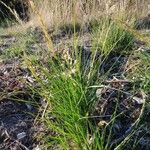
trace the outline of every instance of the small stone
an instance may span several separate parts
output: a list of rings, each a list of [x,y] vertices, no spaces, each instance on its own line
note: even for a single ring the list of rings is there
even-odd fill
[[[107,125],[109,124],[104,120],[101,120],[98,124],[98,126],[103,128]]]
[[[41,150],[38,145],[34,148],[32,149],[34,150]]]
[[[20,140],[24,138],[25,136],[26,138],[26,133],[24,132],[20,132],[22,133],[17,134],[17,139]]]
[[[30,104],[26,103],[26,105],[29,111],[30,110],[31,111],[32,110],[32,106]]]
[[[100,97],[102,92],[102,88],[98,88],[100,89],[97,89],[96,93],[96,97],[99,98]]]
[[[133,99],[135,101],[140,105],[144,103],[146,101],[144,99],[134,96]]]

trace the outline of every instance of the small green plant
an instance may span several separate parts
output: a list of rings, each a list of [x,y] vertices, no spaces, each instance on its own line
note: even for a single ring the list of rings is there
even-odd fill
[[[27,36],[18,36],[17,38],[16,36],[14,42],[10,43],[8,43],[8,48],[5,49],[2,54],[2,57],[7,58],[11,58],[18,57],[19,58],[23,56],[23,52],[24,52],[26,46]]]
[[[130,60],[129,70],[128,77],[132,79],[135,82],[139,83],[139,86],[138,87],[142,89],[147,93],[150,93],[150,54],[146,52],[139,52],[135,54],[134,55],[132,59],[134,60]]]
[[[143,81],[142,85],[143,83],[142,87],[144,90],[145,91],[148,93],[150,93],[150,54],[143,54],[141,57],[141,62],[140,66],[138,70],[139,73],[138,74],[142,77],[143,75],[143,79],[141,80]]]
[[[23,52],[21,48],[19,47],[13,47],[6,49],[4,53],[3,54],[4,57],[9,58],[19,57],[24,54],[23,53]]]
[[[11,26],[16,24],[16,22],[14,20],[10,19],[2,19],[4,20],[0,20],[0,27],[3,28],[7,28]]]

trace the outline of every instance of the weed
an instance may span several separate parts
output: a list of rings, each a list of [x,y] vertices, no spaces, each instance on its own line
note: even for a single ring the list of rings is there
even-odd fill
[[[5,55],[6,58],[9,58],[20,57],[23,53],[22,49],[19,47],[15,47],[13,48],[14,47],[6,49],[4,53],[2,54]]]

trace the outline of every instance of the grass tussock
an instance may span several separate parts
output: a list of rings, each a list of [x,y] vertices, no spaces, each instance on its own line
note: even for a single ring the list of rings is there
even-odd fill
[[[98,126],[93,125],[89,118],[95,116],[90,116],[94,109],[98,99],[96,93],[97,88],[92,87],[100,87],[102,82],[107,75],[100,76],[99,72],[99,68],[104,58],[106,58],[109,54],[111,52],[115,53],[119,49],[125,50],[128,49],[130,50],[133,45],[133,36],[129,33],[114,23],[114,21],[108,23],[107,19],[100,24],[103,25],[94,28],[93,32],[97,33],[97,37],[93,40],[92,51],[83,53],[83,50],[78,48],[77,43],[74,43],[74,45],[70,51],[64,51],[64,53],[60,50],[56,52],[54,57],[47,57],[47,65],[41,64],[43,63],[38,64],[29,59],[26,59],[26,63],[39,84],[40,88],[36,90],[40,95],[46,99],[48,106],[44,114],[43,119],[46,123],[47,127],[53,130],[57,135],[52,137],[51,136],[47,137],[48,139],[47,144],[51,147],[59,149],[61,148],[66,149],[90,149],[88,150],[97,149],[107,149],[110,145],[109,140],[105,143],[104,133],[100,130]],[[116,114],[116,109],[112,115],[112,120],[115,120]],[[108,135],[108,139],[111,135],[111,130]],[[41,76],[37,75],[39,71]],[[121,51],[119,55],[123,54]]]
[[[131,51],[133,47],[134,37],[129,31],[125,29],[114,21],[104,19],[104,21],[102,21],[101,25],[99,25],[97,29],[98,29],[93,32],[94,34],[95,42],[97,39],[97,43],[99,48],[105,56],[106,55],[110,53],[110,52],[115,53],[117,53],[122,54],[126,52],[127,54],[127,50],[128,51],[132,52]],[[95,28],[94,26],[93,28]]]

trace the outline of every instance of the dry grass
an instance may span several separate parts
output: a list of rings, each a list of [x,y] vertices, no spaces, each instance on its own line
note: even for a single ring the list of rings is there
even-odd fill
[[[140,1],[136,0],[108,0],[79,0],[75,1],[69,0],[54,0],[48,1],[50,0],[36,1],[32,1],[36,6],[36,8],[41,15],[45,22],[48,26],[53,26],[57,28],[59,26],[63,24],[70,23],[72,23],[76,18],[76,22],[81,23],[79,24],[84,24],[84,23],[94,19],[100,19],[103,15],[107,16],[114,15],[112,16],[117,16],[121,14],[126,15],[130,14],[130,17],[134,16],[138,17],[142,16],[146,16],[150,11],[150,2],[141,0]],[[36,26],[39,22],[37,18],[36,14],[37,13],[31,12],[31,20]]]
[[[75,0],[44,0],[28,0],[29,2],[29,7],[34,4],[34,11],[33,8],[28,10],[30,10],[30,19],[27,23],[23,23],[18,17],[18,16],[14,10],[12,10],[8,7],[9,10],[14,16],[15,14],[16,20],[22,25],[18,27],[18,25],[12,28],[13,27],[10,28],[8,32],[12,33],[18,31],[16,32],[21,32],[26,30],[27,28],[41,26],[40,20],[39,22],[39,16],[37,15],[37,11],[38,13],[42,19],[44,23],[48,28],[52,27],[57,30],[60,26],[67,24],[72,24],[75,22],[79,23],[82,26],[94,20],[100,20],[102,16],[107,17],[111,16],[112,17],[117,18],[119,17],[138,18],[145,16],[147,16],[150,12],[150,1],[142,0]]]

